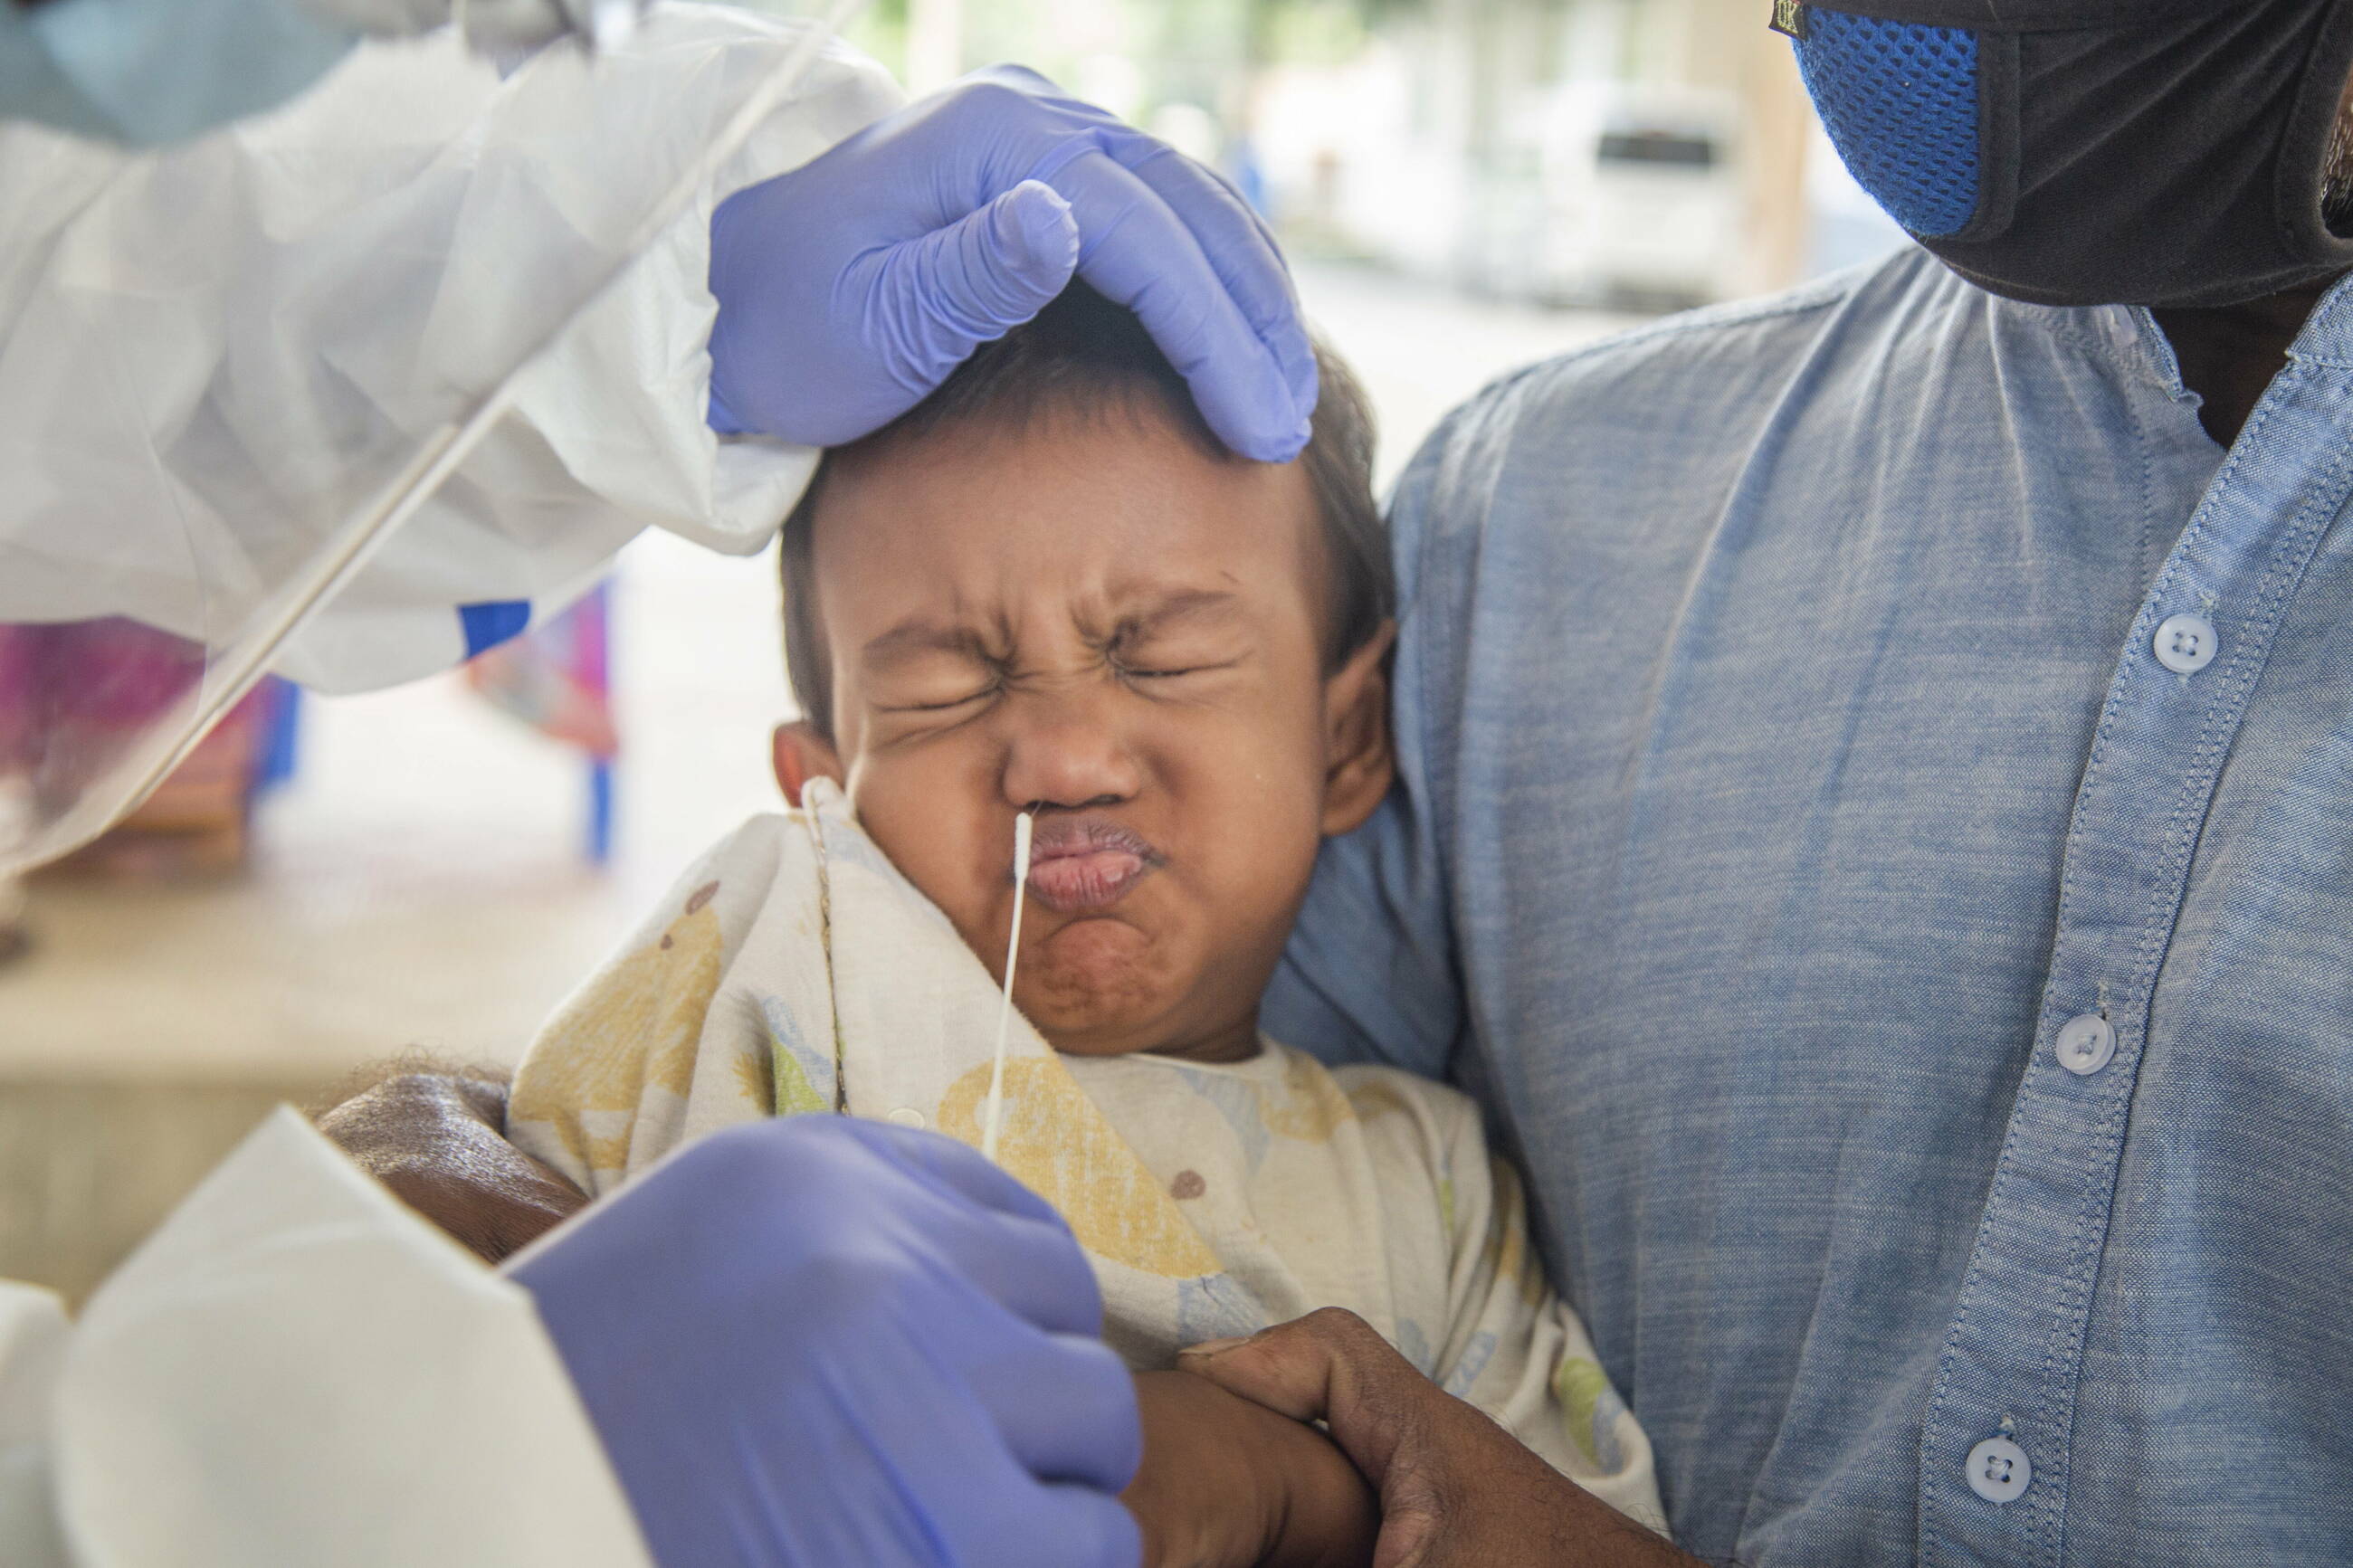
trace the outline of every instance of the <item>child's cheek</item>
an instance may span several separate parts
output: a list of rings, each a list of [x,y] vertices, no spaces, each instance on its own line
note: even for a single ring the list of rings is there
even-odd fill
[[[969,945],[986,952],[1010,882],[1005,869],[1011,839],[996,846],[987,831],[990,798],[939,769],[908,765],[897,760],[870,764],[854,772],[852,803],[861,825],[899,870],[948,917]]]

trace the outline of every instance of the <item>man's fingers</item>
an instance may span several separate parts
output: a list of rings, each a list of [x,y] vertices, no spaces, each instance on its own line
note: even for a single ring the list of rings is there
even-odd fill
[[[1179,1367],[1294,1419],[1326,1421],[1333,1437],[1377,1489],[1382,1489],[1399,1448],[1427,1426],[1431,1407],[1449,1398],[1354,1312],[1327,1308],[1241,1341],[1198,1346],[1180,1354]]]
[[[1098,149],[1074,142],[1080,150],[1068,162],[1041,167],[1038,174],[1071,202],[1082,237],[1078,274],[1107,298],[1134,310],[1174,367],[1185,375],[1205,421],[1228,447],[1245,457],[1269,462],[1289,461],[1306,445],[1309,412],[1294,397],[1289,372],[1227,288],[1194,232],[1151,185]]]
[[[1329,1403],[1331,1362],[1327,1348],[1313,1334],[1299,1331],[1297,1324],[1283,1324],[1251,1338],[1211,1342],[1179,1351],[1178,1368],[1202,1377],[1235,1394],[1297,1421],[1322,1420]]]

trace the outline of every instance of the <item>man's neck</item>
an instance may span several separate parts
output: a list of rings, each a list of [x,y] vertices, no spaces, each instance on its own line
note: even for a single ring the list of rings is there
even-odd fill
[[[2185,384],[2202,397],[2200,419],[2213,440],[2226,448],[2232,446],[2273,379],[2285,364],[2288,350],[2320,300],[2337,281],[2334,278],[2242,304],[2210,309],[2158,310],[2153,313],[2175,351]]]

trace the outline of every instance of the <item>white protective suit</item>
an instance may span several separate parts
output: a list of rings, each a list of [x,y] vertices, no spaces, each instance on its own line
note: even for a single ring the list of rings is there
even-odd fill
[[[657,6],[626,49],[598,57],[554,47],[504,77],[446,30],[417,41],[368,43],[290,107],[169,150],[135,153],[17,122],[0,131],[0,624],[121,615],[219,648],[246,609],[538,346],[629,253],[642,221],[807,26],[716,6]],[[563,601],[586,587],[630,537],[650,523],[731,552],[754,553],[770,538],[815,465],[810,450],[754,437],[719,439],[708,428],[709,216],[725,194],[799,163],[898,105],[897,89],[878,65],[831,43],[788,100],[522,386],[513,415],[274,662],[279,673],[325,692],[375,689],[450,668],[469,652],[458,605]]]
[[[0,132],[0,624],[128,613],[198,641],[216,638],[424,439],[499,381],[624,253],[620,237],[796,40],[797,26],[712,7],[659,7],[629,47],[586,68],[549,53],[504,79],[448,38],[367,46],[289,109],[182,148],[137,157],[17,123]],[[76,1328],[46,1291],[0,1282],[0,1563],[9,1568],[262,1568],[646,1563],[634,1522],[530,1300],[409,1213],[285,1110],[244,1146],[93,1300]],[[738,552],[759,549],[807,480],[814,454],[771,441],[714,439],[707,428],[708,218],[727,191],[796,165],[897,105],[896,87],[873,63],[830,45],[780,111],[587,317],[483,447],[277,662],[282,671],[328,690],[388,684],[456,663],[469,635],[455,605],[568,597],[648,522]]]
[[[406,1209],[288,1109],[266,1122],[99,1291],[72,1329],[54,1296],[26,1286],[0,1283],[0,1563],[10,1568],[649,1568],[635,1521],[530,1298]]]

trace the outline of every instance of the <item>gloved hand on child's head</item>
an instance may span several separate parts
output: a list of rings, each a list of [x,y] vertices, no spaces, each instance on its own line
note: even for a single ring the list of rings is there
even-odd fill
[[[1287,462],[1304,447],[1318,388],[1314,362],[1282,258],[1245,201],[1214,174],[1025,69],[999,66],[880,121],[802,167],[729,196],[712,217],[710,285],[721,306],[712,334],[712,426],[725,434],[757,432],[817,446],[842,445],[881,427],[927,395],[979,345],[1031,319],[1076,276],[1136,313],[1189,385],[1206,422],[1229,447],[1249,458]]]

